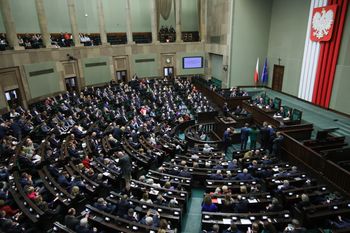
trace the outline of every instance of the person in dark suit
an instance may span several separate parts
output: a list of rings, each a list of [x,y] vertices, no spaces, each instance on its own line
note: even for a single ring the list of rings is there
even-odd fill
[[[191,177],[191,173],[189,172],[187,167],[185,165],[184,169],[181,170],[178,174],[178,176],[185,177]]]
[[[223,138],[224,147],[225,151],[225,154],[227,154],[227,150],[228,148],[231,144],[231,129],[229,128],[227,128],[224,133]]]
[[[67,227],[71,229],[75,229],[75,228],[80,222],[80,221],[76,216],[76,210],[74,208],[70,208],[68,211],[66,217],[65,215],[64,223]]]
[[[68,148],[68,152],[69,156],[73,158],[78,159],[80,158],[80,152],[76,149],[76,145],[72,143]]]
[[[76,138],[81,138],[85,137],[85,132],[84,132],[81,130],[80,130],[78,125],[76,125],[72,128],[71,133],[75,135]]]
[[[121,217],[123,217],[131,207],[132,208],[134,207],[129,203],[128,198],[128,196],[127,195],[123,195],[119,201],[117,207],[117,215]]]
[[[49,139],[50,144],[55,148],[59,148],[61,143],[60,144],[60,140],[56,138],[56,134],[51,134],[50,138]]]
[[[223,176],[221,172],[221,170],[216,170],[218,171],[214,174],[211,174],[209,178],[213,180],[223,180]]]
[[[223,231],[223,233],[242,233],[238,228],[236,224],[235,224],[233,220],[229,228]]]
[[[71,183],[69,175],[67,171],[64,171],[58,176],[57,181],[60,185],[66,188],[70,187],[71,185],[72,187],[72,181]]]
[[[247,169],[243,169],[243,172],[237,174],[235,178],[235,180],[243,180],[241,181],[250,180],[254,180],[255,178],[250,174],[249,174]]]
[[[113,213],[115,211],[116,207],[117,206],[109,204],[102,198],[98,198],[97,202],[95,204],[94,202],[94,207],[102,211],[109,213]]]
[[[230,108],[229,110],[227,102],[225,102],[222,109],[223,112],[225,117],[227,117],[229,112],[230,112]]]
[[[276,137],[273,141],[272,150],[272,154],[273,156],[277,156],[277,157],[281,156],[281,146],[283,142],[284,138],[282,134],[279,132],[276,133]]]
[[[235,205],[234,212],[240,213],[244,213],[249,212],[249,203],[247,199],[242,197],[241,195],[238,195],[238,203]]]
[[[122,132],[119,125],[117,125],[113,130],[112,134],[114,138],[115,138],[119,141],[121,140],[123,132],[122,134]]]
[[[283,206],[282,206],[277,198],[273,198],[271,204],[269,204],[266,208],[268,212],[275,212],[282,211],[284,209]]]
[[[22,130],[18,123],[12,119],[10,119],[10,128],[12,132],[14,137],[16,137],[20,142],[22,138]]]
[[[269,130],[267,122],[263,122],[263,126],[260,130],[261,147],[261,148],[265,150],[268,149],[268,146],[270,138],[270,130]]]
[[[120,166],[122,176],[125,182],[125,190],[128,191],[130,190],[130,181],[131,177],[132,167],[131,161],[129,155],[121,151],[120,150],[117,154],[117,156],[119,159],[118,165]]]
[[[350,227],[350,219],[344,218],[340,217],[342,216],[337,216],[337,220],[335,221],[330,221],[332,225],[333,226],[337,229],[342,229]]]
[[[241,130],[241,150],[246,150],[247,144],[247,143],[249,136],[250,130],[249,125],[247,122],[244,127]]]
[[[127,213],[127,214],[124,215],[124,219],[125,219],[131,222],[136,222],[138,221],[136,217],[134,216],[135,212],[133,208],[130,208]]]
[[[75,228],[75,231],[78,233],[94,233],[94,232],[93,228],[92,230],[88,223],[88,217],[84,217],[86,218],[82,218],[79,223]]]
[[[98,142],[97,134],[96,132],[92,132],[91,135],[90,140],[89,138],[90,148],[93,154],[96,154],[94,155],[98,154],[98,153],[100,149],[99,140]]]
[[[309,197],[307,194],[302,194],[301,197],[301,201],[298,203],[296,205],[299,210],[303,211],[303,208],[306,207],[310,206],[311,204]]]
[[[242,111],[242,109],[238,104],[234,112],[235,115],[240,115]]]
[[[140,220],[140,223],[148,226],[157,227],[159,226],[160,218],[160,214],[155,210],[150,209],[146,212],[148,213]]]
[[[234,170],[238,168],[238,163],[237,159],[233,159],[233,160],[228,162],[227,166],[227,170],[231,170],[230,171]]]

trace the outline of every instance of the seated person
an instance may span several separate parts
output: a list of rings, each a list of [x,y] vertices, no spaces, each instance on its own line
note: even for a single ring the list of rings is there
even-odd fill
[[[275,113],[273,117],[276,118],[285,118],[285,111],[283,106],[282,105],[276,113]]]
[[[147,212],[147,213],[140,221],[140,223],[148,226],[157,227],[159,226],[160,219],[160,215],[157,211],[153,209],[149,209]]]
[[[235,224],[233,220],[229,228],[223,231],[223,233],[242,233],[238,228],[236,224]]]
[[[132,222],[136,222],[138,221],[136,212],[135,212],[133,208],[130,208],[127,213],[127,214],[124,215],[124,218],[129,221]]]
[[[307,230],[303,227],[301,225],[299,221],[300,220],[294,219],[293,219],[291,224],[288,224],[288,225],[284,230],[283,232],[286,233],[305,233],[306,231]]]
[[[127,195],[123,195],[119,201],[117,207],[117,214],[119,217],[123,217],[131,207],[132,209],[133,207],[128,200],[128,196]]]
[[[149,196],[148,192],[144,192],[141,199],[140,200],[141,202],[145,202],[149,204],[153,204],[153,202],[149,197]]]
[[[242,111],[242,109],[238,104],[234,112],[235,115],[240,115]]]
[[[75,228],[80,222],[80,221],[76,215],[76,210],[74,208],[70,208],[67,213],[67,214],[64,219],[64,223],[67,227],[71,229],[75,229]]]
[[[306,194],[302,194],[301,196],[301,200],[300,202],[296,204],[297,208],[302,211],[304,207],[307,207],[311,205],[311,203],[309,199],[309,196]]]
[[[0,230],[4,232],[16,232],[14,233],[24,232],[21,225],[17,222],[12,220],[12,218],[7,216],[5,211],[0,211]]]
[[[241,213],[245,213],[249,212],[249,204],[248,200],[240,195],[237,196],[238,202],[235,206],[234,211],[234,212]]]
[[[269,204],[266,208],[268,212],[276,212],[281,211],[283,210],[283,206],[280,203],[277,198],[273,198],[271,204]]]
[[[204,198],[202,206],[202,211],[209,212],[216,212],[218,211],[218,207],[214,204],[213,205],[211,197],[208,193]]]
[[[5,203],[5,200],[1,199],[0,200],[0,211],[5,211],[7,216],[13,216],[17,214],[19,210],[17,209],[12,209],[14,208],[9,205],[10,204]]]
[[[223,176],[221,170],[216,170],[218,171],[214,174],[211,174],[209,178],[213,180],[222,180],[223,178]]]
[[[76,225],[75,230],[77,233],[93,233],[97,231],[97,229],[96,228],[92,229],[88,223],[88,216],[87,216],[83,218],[82,218],[79,223],[80,224]]]
[[[62,171],[62,172],[58,177],[57,179],[58,183],[59,184],[64,187],[67,188],[71,186],[72,184],[71,179],[67,171]]]
[[[337,219],[334,221],[331,220],[330,222],[332,226],[333,226],[337,229],[342,229],[350,227],[350,219],[344,218],[341,216],[337,216]]]
[[[153,203],[153,204],[158,205],[162,205],[166,206],[167,204],[167,202],[165,198],[160,194],[159,195],[158,193],[157,198]]]
[[[94,203],[94,207],[95,207],[100,210],[108,213],[113,213],[115,211],[116,207],[115,205],[112,205],[108,203],[102,198],[98,198],[97,200],[98,201]]]
[[[290,185],[288,180],[284,180],[282,185],[280,185],[276,188],[278,188],[278,190],[283,191],[283,190],[287,190],[295,188],[294,186]]]
[[[237,180],[245,181],[246,180],[253,180],[255,179],[252,175],[248,173],[248,169],[244,168],[246,169],[243,169],[243,171],[244,172],[238,173],[234,179]]]
[[[176,175],[183,177],[191,177],[191,174],[188,170],[187,166],[186,166],[182,169],[184,170],[182,170]]]
[[[204,144],[203,151],[204,154],[208,154],[208,153],[212,152],[212,151],[214,148],[210,146],[208,145],[210,144]]]

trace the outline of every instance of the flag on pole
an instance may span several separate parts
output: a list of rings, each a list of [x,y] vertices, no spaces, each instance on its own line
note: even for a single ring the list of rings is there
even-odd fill
[[[266,57],[264,64],[262,73],[261,77],[261,81],[263,85],[264,84],[267,85],[268,79],[268,70],[267,63],[267,59]]]
[[[259,59],[258,57],[256,67],[254,75],[254,80],[255,84],[257,84],[259,80]]]

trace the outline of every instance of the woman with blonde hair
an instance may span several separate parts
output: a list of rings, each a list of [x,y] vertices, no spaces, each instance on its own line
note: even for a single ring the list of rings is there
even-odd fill
[[[139,201],[144,202],[151,204],[153,204],[153,202],[150,198],[149,200],[149,196],[148,192],[144,192],[142,196],[142,199]]]
[[[210,195],[208,193],[204,198],[202,206],[202,211],[211,212],[217,212],[218,208],[215,204],[212,203],[212,200]]]

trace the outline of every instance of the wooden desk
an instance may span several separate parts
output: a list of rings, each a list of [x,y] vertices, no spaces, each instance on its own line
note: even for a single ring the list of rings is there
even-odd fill
[[[282,132],[284,139],[282,146],[283,155],[289,160],[297,164],[305,167],[316,176],[321,180],[324,180],[331,184],[332,186],[340,191],[345,195],[350,196],[350,172],[344,169],[335,163],[322,157],[320,154],[307,147],[287,134],[289,132]]]
[[[243,101],[243,106],[242,106],[247,112],[251,113],[252,116],[255,122],[261,125],[264,123],[262,122],[266,122],[276,128],[279,128],[281,125],[281,120],[274,118],[273,117],[274,112],[272,111],[267,111],[272,109],[264,109],[260,108],[255,105],[251,104],[247,101]]]
[[[224,103],[227,103],[228,107],[232,110],[234,110],[238,105],[241,106],[243,101],[249,100],[252,98],[249,96],[242,96],[227,98],[214,91],[210,90],[210,89],[207,85],[203,83],[203,80],[194,78],[192,80],[197,89],[200,91],[219,107],[222,108],[224,105]]]
[[[262,125],[264,121],[265,122],[266,122],[276,128],[277,128],[277,130],[285,132],[289,132],[289,135],[298,140],[302,140],[309,139],[313,130],[313,124],[307,123],[309,122],[304,122],[293,124],[292,122],[288,121],[284,121],[283,118],[275,118],[273,117],[274,113],[274,111],[270,109],[266,109],[260,108],[254,105],[253,105],[246,101],[244,101],[243,104],[243,108],[244,108],[249,112],[250,112],[255,122]]]

